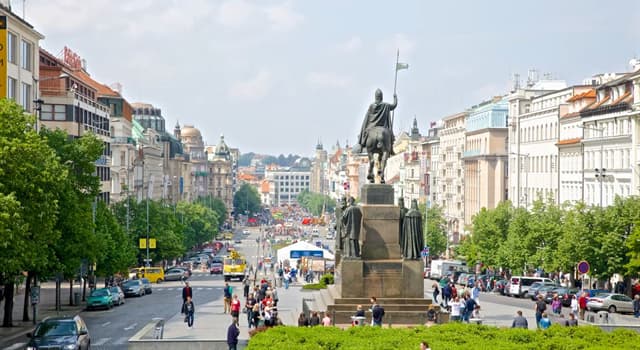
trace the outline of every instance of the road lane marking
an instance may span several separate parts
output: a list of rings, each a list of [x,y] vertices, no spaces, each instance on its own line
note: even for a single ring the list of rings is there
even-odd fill
[[[4,349],[6,350],[16,350],[25,347],[27,343],[18,343],[6,348]]]
[[[108,342],[111,338],[107,337],[108,338],[103,338],[99,339],[95,342],[90,345],[97,346],[103,345]]]
[[[109,321],[104,323],[100,326],[105,327],[107,326],[112,323]]]
[[[134,329],[137,325],[137,323],[135,323],[133,324],[128,327],[124,328],[124,330],[129,330]]]
[[[117,345],[118,345],[127,343],[129,338],[127,337],[122,337],[120,338],[112,344]]]

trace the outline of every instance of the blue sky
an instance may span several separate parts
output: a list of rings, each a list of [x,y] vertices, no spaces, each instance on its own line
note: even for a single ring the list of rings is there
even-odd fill
[[[391,100],[396,49],[400,48],[400,60],[410,64],[409,70],[399,71],[395,131],[408,130],[415,115],[424,133],[430,122],[462,110],[509,89],[513,72],[525,77],[529,67],[576,85],[595,73],[628,71],[628,60],[640,55],[640,1],[621,1],[458,1],[440,2],[415,0],[411,1],[193,0],[26,0],[26,19],[47,38],[40,45],[56,55],[66,44],[87,60],[89,73],[96,79],[109,85],[118,82],[123,85],[123,94],[131,102],[147,102],[161,108],[171,130],[177,121],[197,126],[209,144],[216,144],[221,133],[229,145],[245,152],[312,155],[319,138],[327,149],[338,140],[352,144],[356,138],[367,106],[378,86],[385,94],[385,100]],[[22,13],[22,2],[13,0],[14,12]]]

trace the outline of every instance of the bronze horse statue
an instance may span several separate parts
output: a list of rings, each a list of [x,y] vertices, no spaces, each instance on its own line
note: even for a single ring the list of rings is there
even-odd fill
[[[380,126],[374,126],[367,131],[367,136],[365,144],[369,161],[369,169],[367,178],[370,183],[375,183],[375,178],[373,172],[374,164],[375,160],[373,155],[377,154],[379,163],[377,173],[380,177],[380,183],[385,184],[384,173],[387,161],[391,153],[392,147],[392,131],[388,128]]]

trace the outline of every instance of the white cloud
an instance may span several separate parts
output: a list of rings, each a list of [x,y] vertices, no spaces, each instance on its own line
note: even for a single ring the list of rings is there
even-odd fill
[[[340,45],[340,49],[345,52],[350,53],[358,51],[362,46],[363,44],[362,40],[359,36],[353,35],[349,40],[344,43]]]
[[[273,29],[277,30],[286,31],[290,30],[294,28],[300,23],[304,20],[304,16],[299,13],[295,12],[292,7],[291,2],[286,2],[279,5],[269,7],[264,10],[271,25]]]
[[[234,83],[229,90],[229,95],[232,97],[245,100],[257,100],[265,97],[268,93],[272,85],[271,73],[262,69],[255,77],[248,80]]]
[[[242,0],[231,0],[225,2],[220,6],[217,18],[217,21],[222,25],[228,27],[240,27],[250,22],[251,18],[256,14],[256,10],[255,6]]]
[[[327,88],[343,88],[349,86],[352,82],[351,78],[339,75],[335,73],[329,72],[310,72],[307,76],[307,80],[308,84],[314,87]]]
[[[408,57],[414,50],[416,45],[414,40],[411,39],[402,33],[397,33],[392,37],[385,39],[378,44],[378,52],[383,55],[387,56],[391,55],[395,56],[399,48],[402,62],[402,57]]]

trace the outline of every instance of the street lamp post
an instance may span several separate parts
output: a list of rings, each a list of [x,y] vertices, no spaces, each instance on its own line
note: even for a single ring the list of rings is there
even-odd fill
[[[600,206],[602,209],[603,205],[603,183],[606,175],[605,174],[606,170],[603,165],[603,160],[604,152],[603,154],[604,138],[604,128],[600,127],[580,126],[583,130],[586,129],[596,131],[600,133],[599,140],[600,138],[600,168],[595,168],[595,173],[596,171],[595,177],[599,180],[600,184],[600,194],[599,192]]]

